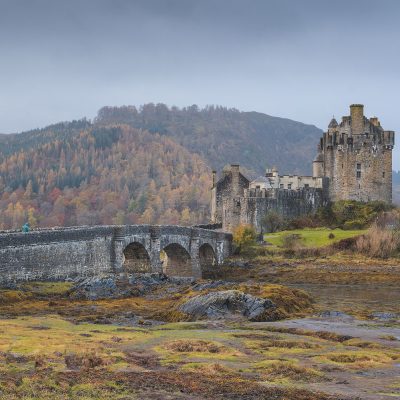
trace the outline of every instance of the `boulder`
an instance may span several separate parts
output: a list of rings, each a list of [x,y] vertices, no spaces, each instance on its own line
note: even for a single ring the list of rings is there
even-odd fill
[[[319,317],[324,318],[334,319],[343,320],[352,320],[355,318],[350,315],[346,313],[340,311],[330,310],[326,310],[328,311],[324,311],[319,314]]]
[[[375,312],[371,314],[370,317],[371,318],[382,321],[393,320],[395,320],[399,318],[399,315],[391,312]]]
[[[234,285],[234,283],[221,280],[216,280],[218,281],[213,281],[201,283],[194,283],[192,287],[192,290],[195,291],[201,291],[205,290],[214,289],[221,286],[230,286]]]
[[[240,315],[245,317],[250,320],[258,320],[266,310],[277,307],[270,299],[264,299],[236,290],[223,290],[199,295],[192,298],[187,301],[178,308],[180,311],[191,316],[195,319],[207,318],[208,319],[220,319],[235,315]]]
[[[156,286],[170,282],[169,278],[163,274],[152,274],[130,274],[119,277],[115,275],[106,275],[95,277],[91,277],[77,281],[70,293],[70,298],[96,300],[106,298],[116,298],[125,297],[133,295],[138,296],[143,295],[151,291]]]

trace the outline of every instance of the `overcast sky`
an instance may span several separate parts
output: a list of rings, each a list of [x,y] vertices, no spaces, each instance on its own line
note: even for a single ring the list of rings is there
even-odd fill
[[[400,131],[398,96],[400,85],[400,0],[163,0],[0,0],[0,133],[17,132],[64,120],[94,117],[98,109],[105,105],[138,105],[148,102],[161,102],[176,106],[218,104],[246,111],[252,110],[314,124],[324,130],[333,114],[338,118],[348,114],[348,104],[365,103],[367,116],[378,115],[385,129]],[[395,152],[394,169],[400,169],[400,144]]]

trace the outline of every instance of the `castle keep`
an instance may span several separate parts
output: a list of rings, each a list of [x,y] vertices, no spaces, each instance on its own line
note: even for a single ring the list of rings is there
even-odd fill
[[[228,168],[224,168],[222,175],[217,182],[215,170],[213,174],[213,181],[211,207],[212,222],[222,224],[223,229],[231,231],[238,224],[251,224],[260,232],[262,228],[262,220],[267,212],[273,210],[288,219],[315,212],[319,207],[327,205],[329,201],[354,200],[366,202],[378,200],[390,203],[392,199],[392,150],[394,146],[394,131],[384,131],[377,117],[369,118],[364,117],[363,105],[353,103],[350,107],[350,116],[343,116],[340,124],[333,118],[318,145],[318,153],[312,164],[312,176],[280,175],[276,168],[267,169],[265,175],[251,181],[241,173],[239,165],[233,164]]]
[[[350,107],[350,116],[343,117],[340,124],[333,118],[320,141],[319,148],[319,153],[313,163],[313,176],[326,176],[329,180],[329,197],[331,201],[344,200],[355,200],[367,202],[377,200],[392,203],[392,150],[394,146],[394,132],[384,130],[381,126],[379,120],[375,117],[368,119],[364,116],[363,105],[353,103]]]

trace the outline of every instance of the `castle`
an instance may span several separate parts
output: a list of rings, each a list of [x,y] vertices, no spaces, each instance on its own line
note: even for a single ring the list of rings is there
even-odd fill
[[[354,103],[350,108],[350,116],[343,116],[340,124],[333,118],[319,142],[317,155],[312,164],[312,176],[280,175],[276,168],[267,169],[265,175],[251,181],[241,174],[239,164],[232,164],[228,169],[224,168],[222,175],[217,182],[216,171],[213,171],[211,210],[212,223],[221,224],[223,229],[230,231],[239,224],[252,224],[258,232],[262,231],[262,220],[266,213],[272,210],[278,213],[286,219],[290,219],[315,212],[318,208],[332,202],[342,200],[355,200],[365,202],[380,200],[391,204],[392,198],[392,150],[394,146],[394,131],[384,131],[377,117],[373,117],[369,119],[364,116],[364,105]]]

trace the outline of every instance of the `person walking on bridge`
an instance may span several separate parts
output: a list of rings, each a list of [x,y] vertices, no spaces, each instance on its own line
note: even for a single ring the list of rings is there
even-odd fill
[[[27,233],[30,231],[30,227],[29,222],[26,222],[22,227],[22,232]]]

